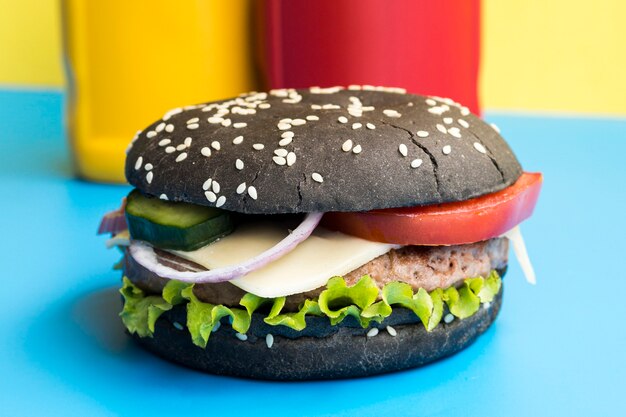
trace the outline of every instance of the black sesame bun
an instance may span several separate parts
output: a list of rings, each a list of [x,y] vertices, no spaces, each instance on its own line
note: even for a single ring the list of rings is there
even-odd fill
[[[347,89],[274,90],[269,93],[244,94],[234,99],[198,105],[172,111],[140,133],[129,150],[126,165],[126,177],[130,183],[145,193],[172,200],[219,207],[235,212],[272,214],[323,211],[359,211],[460,201],[500,190],[514,183],[523,171],[511,150],[495,129],[452,100],[407,94],[397,89],[352,87]],[[212,178],[211,190],[204,185]]]

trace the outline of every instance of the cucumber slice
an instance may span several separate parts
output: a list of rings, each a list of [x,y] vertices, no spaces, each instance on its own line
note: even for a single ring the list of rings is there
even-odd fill
[[[136,189],[127,196],[126,211],[126,217],[129,231],[132,239],[147,241],[158,248],[188,251],[197,249],[231,233],[234,227],[230,214],[226,211],[215,208],[186,203],[165,201],[158,198],[146,196]]]

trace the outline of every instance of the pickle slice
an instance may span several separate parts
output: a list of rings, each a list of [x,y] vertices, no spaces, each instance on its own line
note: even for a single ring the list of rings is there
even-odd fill
[[[188,251],[195,250],[231,233],[234,227],[230,214],[226,211],[215,208],[186,203],[165,201],[155,197],[147,196],[136,189],[127,196],[126,211],[126,216],[129,232],[132,239],[147,241],[158,248]]]

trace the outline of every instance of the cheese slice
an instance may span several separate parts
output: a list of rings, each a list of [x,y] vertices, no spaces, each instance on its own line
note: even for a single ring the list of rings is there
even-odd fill
[[[261,297],[272,298],[306,292],[324,286],[330,277],[343,275],[386,253],[397,245],[374,242],[318,227],[312,235],[290,252],[261,268],[229,282],[244,290]],[[214,269],[239,263],[257,255],[274,246],[290,232],[284,225],[267,222],[240,226],[235,232],[216,242],[194,251],[187,252],[173,251],[177,255],[210,269]]]

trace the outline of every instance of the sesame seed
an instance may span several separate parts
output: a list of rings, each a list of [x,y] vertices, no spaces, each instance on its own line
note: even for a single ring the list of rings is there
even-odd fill
[[[457,121],[459,124],[460,125],[465,128],[469,128],[469,123],[463,119],[458,119]]]
[[[244,166],[244,162],[241,159],[237,159],[235,163],[235,165],[236,169],[241,170],[243,170]]]
[[[358,108],[349,108],[348,111],[349,114],[354,117],[361,117],[363,113],[362,109]]]
[[[295,119],[290,123],[294,126],[300,126],[306,124],[306,120],[302,119]]]
[[[428,106],[433,106],[437,105],[437,102],[433,99],[429,99],[431,98],[427,99],[426,100],[426,104],[430,105]]]
[[[389,334],[393,337],[397,336],[397,332],[394,328],[390,326],[386,326],[386,329]]]
[[[287,130],[292,128],[291,124],[285,123],[278,123],[277,126],[279,130]]]
[[[460,109],[461,115],[466,116],[470,114],[470,112],[468,108],[467,107],[463,107]]]
[[[172,133],[174,130],[174,125],[172,124],[167,124],[165,128],[165,131],[169,133]]]
[[[342,145],[342,149],[344,152],[348,152],[352,150],[353,144],[352,140],[348,139]]]
[[[207,121],[212,124],[221,124],[224,119],[221,117],[213,116],[208,118]]]
[[[172,153],[176,151],[176,148],[172,146],[169,146],[165,148],[165,152],[169,154],[170,153]]]
[[[322,109],[328,109],[330,110],[335,109],[339,109],[342,108],[338,105],[332,104],[324,104],[322,107]]]
[[[447,155],[451,153],[451,146],[449,145],[445,145],[442,149],[443,154]]]
[[[286,157],[288,153],[289,152],[285,149],[276,149],[274,152],[274,154],[281,157]]]
[[[322,109],[322,106],[321,105],[313,104],[312,106],[311,104],[311,109],[318,110]]]
[[[206,157],[210,157],[211,155],[211,149],[208,147],[203,147],[201,150],[201,154]]]
[[[265,338],[266,344],[268,348],[272,348],[274,342],[274,338],[273,335],[268,333]]]
[[[352,152],[355,154],[358,154],[362,152],[362,148],[361,145],[357,145],[353,148]]]
[[[214,203],[217,199],[217,198],[216,194],[211,191],[206,191],[205,194],[205,196],[209,202]]]
[[[274,155],[273,160],[276,164],[281,166],[286,165],[287,162],[285,158],[280,156],[275,156]]]
[[[186,121],[187,124],[197,124],[199,122],[199,118],[197,117],[195,117]]]
[[[212,185],[211,187],[213,192],[217,194],[219,194],[221,188],[219,183],[218,182],[214,180],[213,182],[212,180]]]
[[[175,321],[174,323],[173,321],[173,327],[177,329],[178,330],[183,330],[184,328],[179,322]]]
[[[409,102],[407,105],[410,107],[414,106],[414,103],[413,102]]]
[[[375,125],[371,123],[367,123],[366,126],[368,129],[373,130],[377,127]]]
[[[286,131],[281,134],[281,138],[293,138],[295,135],[293,131]]]
[[[354,130],[358,129],[362,127],[362,124],[360,123],[353,123],[352,125],[352,129]]]
[[[211,143],[211,147],[215,150],[220,150],[220,143],[218,141],[214,141]]]
[[[176,162],[180,162],[187,158],[187,153],[185,152],[183,152],[177,156],[175,160]]]
[[[308,115],[307,117],[306,115],[306,120],[311,121],[318,121],[319,119],[319,117],[315,115]]]
[[[246,341],[248,339],[247,335],[239,333],[237,333],[235,334],[238,339],[242,341]]]
[[[421,130],[417,132],[417,136],[421,138],[425,138],[429,136],[429,133],[426,131]]]
[[[163,193],[164,194],[162,194],[158,197],[162,200],[166,200],[167,202],[168,198],[167,195]]]
[[[319,183],[323,183],[324,179],[323,178],[319,173],[315,172],[311,175],[311,176],[313,180]]]
[[[454,137],[458,138],[462,138],[461,137],[460,129],[456,127],[450,127],[452,128],[448,129],[448,133]]]
[[[248,190],[248,194],[252,199],[256,200],[257,198],[257,191],[255,187],[253,186],[249,186],[247,192]]]
[[[378,335],[379,331],[379,329],[374,327],[375,328],[371,328],[366,334],[367,337],[373,337]]]
[[[205,191],[209,190],[211,186],[212,180],[213,179],[209,178],[203,184],[203,186],[202,186]]]
[[[437,107],[432,107],[428,109],[428,112],[433,114],[440,115],[444,113],[446,111],[444,107],[442,106],[435,106]]]
[[[442,125],[441,124],[437,124],[436,126],[437,130],[438,130],[442,133],[447,133],[447,129]]]
[[[247,123],[243,122],[237,122],[239,123],[235,123],[234,122],[233,127],[238,129],[240,128],[243,128],[247,126]]]
[[[447,124],[452,124],[453,122],[453,118],[449,117],[444,117],[446,118],[443,118],[444,123]]]
[[[158,134],[154,131],[149,131],[146,136],[149,138],[152,138]]]
[[[489,308],[491,304],[490,302],[487,302],[483,304],[483,308],[486,309],[488,309]]]
[[[288,138],[281,139],[278,144],[280,145],[278,146],[284,146],[288,145],[292,142],[293,138],[291,137],[286,137]]]
[[[136,161],[135,166],[134,165],[135,170],[139,170],[141,167],[143,163],[143,157],[141,156],[140,155]]]
[[[421,159],[417,158],[419,159],[414,159],[411,163],[411,167],[413,168],[417,168],[422,165],[423,162],[422,159]]]
[[[156,132],[162,132],[164,129],[166,125],[164,122],[162,122],[155,128]]]
[[[184,144],[179,144],[176,148],[177,151],[181,151],[187,148],[188,147]]]
[[[408,154],[408,149],[406,145],[404,144],[400,144],[398,150],[402,156],[406,157]]]
[[[268,109],[272,106],[268,103],[262,103],[257,106],[261,109]]]
[[[226,119],[221,122],[221,125],[225,127],[229,127],[232,123],[231,119]]]
[[[344,116],[339,116],[337,120],[341,123],[343,123],[344,124],[348,122],[348,119]]]
[[[289,152],[286,158],[287,164],[288,166],[292,166],[296,161],[296,154],[293,152]]]
[[[224,205],[226,201],[226,197],[225,196],[221,196],[217,199],[216,203],[216,207],[218,207],[218,208]]]
[[[152,171],[149,171],[146,176],[146,180],[148,183],[149,184],[151,183],[154,175]]]
[[[161,146],[165,146],[171,143],[171,140],[167,138],[165,139],[161,139],[163,140],[159,141],[158,145]]]
[[[232,143],[236,145],[240,144],[242,143],[244,138],[242,137],[244,136],[239,136],[234,139],[233,139]]]
[[[151,163],[147,163],[144,167],[145,170],[148,171],[152,170],[153,169],[153,165]]]
[[[401,114],[395,110],[389,109],[385,109],[384,111],[383,109],[383,114],[389,117],[397,118],[401,117]]]
[[[264,144],[258,143],[254,144],[253,143],[253,148],[256,150],[260,150],[264,149]]]
[[[240,184],[239,185],[236,190],[236,193],[239,194],[243,194],[246,190],[246,184],[245,182]]]
[[[444,322],[447,324],[451,323],[454,319],[454,316],[450,313],[449,313],[444,316]]]
[[[482,144],[478,142],[474,142],[474,144],[473,145],[476,150],[484,154],[486,154],[486,148]]]
[[[490,123],[490,126],[498,133],[500,133],[500,129],[499,128],[496,124],[492,123]]]

